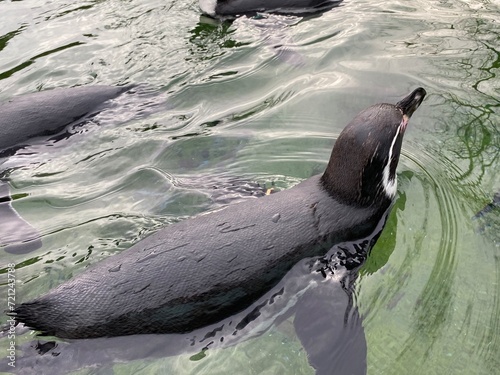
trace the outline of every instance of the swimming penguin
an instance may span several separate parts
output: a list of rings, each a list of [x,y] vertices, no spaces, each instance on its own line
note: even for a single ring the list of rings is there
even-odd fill
[[[199,6],[203,13],[212,17],[233,17],[241,15],[263,12],[282,14],[291,14],[300,15],[313,14],[323,12],[339,5],[343,0],[199,0]]]
[[[117,255],[110,257],[38,298],[18,305],[9,315],[42,334],[72,339],[152,333],[184,333],[217,322],[246,308],[276,285],[292,267],[304,258],[322,256],[337,244],[366,237],[373,232],[390,207],[396,193],[396,171],[403,138],[409,119],[427,94],[423,88],[418,88],[395,105],[379,104],[369,107],[356,116],[339,135],[324,173],[306,180],[290,189],[256,199],[232,205],[165,227]]]
[[[99,109],[104,102],[113,98],[130,89],[130,86],[119,87],[99,85],[48,90],[19,96],[0,104],[0,156],[11,154],[17,149],[22,147],[24,142],[35,136],[53,134],[61,130],[65,127],[90,115]]]

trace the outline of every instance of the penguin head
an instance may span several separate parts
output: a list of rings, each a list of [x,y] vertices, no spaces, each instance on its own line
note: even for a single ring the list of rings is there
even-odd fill
[[[383,103],[374,105],[362,111],[346,126],[339,136],[335,144],[327,167],[321,179],[321,183],[331,196],[342,203],[362,207],[389,204],[395,196],[397,188],[396,169],[399,159],[403,137],[410,117],[419,106],[426,95],[426,91],[422,88],[418,88],[395,105]]]

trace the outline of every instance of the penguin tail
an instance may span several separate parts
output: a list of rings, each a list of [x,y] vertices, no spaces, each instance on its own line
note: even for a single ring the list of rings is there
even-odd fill
[[[16,327],[20,322],[30,329],[40,332],[40,335],[47,336],[54,336],[56,330],[51,318],[51,309],[45,301],[35,300],[34,301],[23,303],[19,305],[12,311],[7,311],[5,314],[15,320],[15,325]],[[10,321],[7,325],[9,326]]]

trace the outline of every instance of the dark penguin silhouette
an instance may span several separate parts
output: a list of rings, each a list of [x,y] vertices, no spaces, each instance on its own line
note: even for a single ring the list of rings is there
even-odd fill
[[[252,15],[256,13],[263,12],[282,14],[288,14],[303,15],[320,13],[335,7],[339,5],[344,0],[199,0],[200,8],[204,14],[213,17],[233,17],[241,15]]]
[[[333,149],[326,171],[301,183],[290,189],[257,199],[235,204],[164,228],[119,254],[107,259],[35,300],[19,304],[12,314],[18,321],[46,335],[76,339],[151,333],[183,333],[218,322],[246,308],[278,284],[292,267],[305,258],[325,255],[334,245],[367,237],[374,232],[389,208],[396,193],[396,171],[404,133],[410,117],[427,94],[423,88],[418,88],[395,105],[377,104],[362,111],[342,131]]]
[[[12,155],[18,150],[22,148],[34,137],[55,134],[69,126],[78,125],[101,110],[105,102],[116,97],[132,87],[120,87],[96,85],[79,87],[48,90],[19,96],[0,104],[0,158]],[[18,254],[34,251],[41,246],[40,234],[16,212],[12,205],[12,201],[9,195],[8,178],[0,178],[0,247],[4,247],[5,251]]]
[[[14,150],[22,147],[27,140],[36,136],[54,134],[69,125],[97,112],[103,103],[130,89],[130,86],[120,87],[97,85],[49,90],[19,96],[0,104],[0,156],[7,154],[12,154]]]

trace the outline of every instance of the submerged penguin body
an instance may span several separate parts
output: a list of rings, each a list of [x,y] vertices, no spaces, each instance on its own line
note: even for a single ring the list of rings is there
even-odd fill
[[[42,135],[53,134],[74,122],[78,121],[100,109],[103,103],[118,96],[131,87],[97,86],[88,86],[48,90],[19,96],[0,104],[0,154],[7,154],[20,147],[30,138]]]
[[[233,17],[246,14],[254,14],[260,12],[265,12],[281,14],[295,14],[299,15],[319,13],[338,6],[342,0],[200,0],[199,5],[203,13],[213,17]]]
[[[425,90],[419,88],[396,105],[382,104],[370,107],[355,118],[343,131],[337,141],[325,173],[311,178],[288,190],[257,199],[240,203],[169,226],[146,238],[119,254],[109,258],[39,298],[19,305],[15,312],[16,319],[43,333],[64,338],[84,338],[133,334],[186,332],[221,320],[245,308],[277,284],[296,263],[304,258],[324,255],[335,244],[360,239],[371,234],[391,204],[395,194],[395,173],[403,135],[408,119],[424,98]]]

